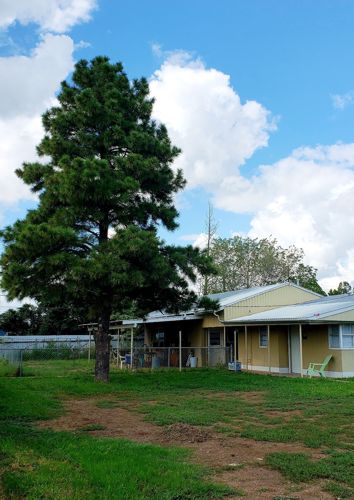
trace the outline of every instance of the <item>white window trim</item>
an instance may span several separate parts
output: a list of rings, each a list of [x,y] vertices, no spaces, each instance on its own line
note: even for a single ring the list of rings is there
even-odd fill
[[[267,334],[267,341],[266,339],[267,345],[261,345],[261,329],[264,327],[259,327],[259,348],[264,349],[268,349],[268,331],[266,332]]]
[[[344,347],[343,344],[343,325],[341,324],[337,325],[337,324],[333,325],[328,325],[328,348],[332,350],[354,350],[354,347]],[[330,330],[332,326],[339,326],[339,347],[331,347],[330,344]],[[353,330],[353,335],[354,333],[354,323],[352,326]]]

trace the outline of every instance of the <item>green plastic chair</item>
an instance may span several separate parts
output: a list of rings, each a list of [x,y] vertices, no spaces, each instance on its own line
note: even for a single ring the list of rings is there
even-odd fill
[[[322,376],[320,377],[325,377],[325,375],[324,371],[327,366],[332,358],[333,356],[328,354],[322,363],[314,363],[310,362],[307,370],[307,374],[311,377],[317,375]]]

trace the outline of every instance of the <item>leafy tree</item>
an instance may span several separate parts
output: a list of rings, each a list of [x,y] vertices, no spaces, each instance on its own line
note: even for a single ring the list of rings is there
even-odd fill
[[[53,335],[85,333],[82,328],[80,329],[78,325],[86,321],[83,311],[78,308],[72,310],[63,304],[62,306],[46,308],[40,305],[25,304],[17,309],[10,309],[0,315],[0,329],[11,335],[36,335],[53,334]]]
[[[5,249],[0,263],[2,268],[2,285],[10,298],[33,297],[38,303],[53,307],[66,303],[72,307],[85,305],[92,320],[97,321],[95,375],[97,380],[107,381],[109,377],[110,340],[109,327],[112,312],[127,311],[133,302],[141,313],[157,308],[177,311],[190,306],[196,299],[196,295],[189,290],[188,283],[195,280],[197,271],[207,273],[210,266],[205,253],[191,247],[168,246],[158,238],[157,231],[159,224],[171,231],[177,227],[177,212],[173,203],[173,196],[186,185],[181,171],[173,172],[171,165],[180,151],[170,143],[166,127],[151,120],[153,101],[149,96],[148,83],[144,78],[130,82],[120,63],[112,65],[107,57],[98,57],[89,62],[82,60],[76,64],[71,83],[63,81],[58,98],[59,104],[45,113],[43,119],[45,135],[38,147],[38,153],[43,159],[42,163],[26,163],[16,174],[39,195],[39,207],[28,212],[27,216],[2,232]]]
[[[348,294],[352,292],[352,286],[346,281],[342,282],[341,281],[336,289],[330,289],[328,293],[328,295],[333,295]]]
[[[210,255],[213,259],[217,274],[208,278],[208,293],[213,293],[249,287],[267,285],[287,281],[293,282],[324,295],[325,293],[317,282],[316,269],[303,263],[304,251],[295,247],[282,248],[275,239],[254,239],[247,237],[236,236],[232,238],[220,238],[214,239],[210,250]]]
[[[0,329],[11,335],[33,335],[39,333],[40,315],[36,307],[30,304],[24,304],[23,306],[17,309],[9,309],[0,315]]]

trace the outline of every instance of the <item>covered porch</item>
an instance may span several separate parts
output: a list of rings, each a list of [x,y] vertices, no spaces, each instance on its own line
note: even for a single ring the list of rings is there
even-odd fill
[[[302,377],[307,374],[310,363],[321,364],[326,358],[330,358],[326,371],[326,376],[339,377],[343,376],[342,350],[330,347],[331,324],[298,323],[284,324],[266,322],[264,323],[233,324],[236,341],[236,351],[243,370],[257,372],[296,375]]]

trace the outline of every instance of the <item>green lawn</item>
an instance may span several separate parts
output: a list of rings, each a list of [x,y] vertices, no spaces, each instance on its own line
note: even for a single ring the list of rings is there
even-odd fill
[[[2,487],[6,498],[76,498],[176,499],[221,498],[231,490],[226,487],[213,484],[208,477],[209,471],[191,463],[190,452],[181,448],[162,448],[157,446],[137,444],[119,439],[98,438],[84,433],[63,433],[35,429],[33,421],[52,418],[63,412],[61,401],[65,397],[82,397],[103,396],[96,405],[106,408],[134,403],[136,411],[141,412],[147,420],[159,425],[182,423],[213,427],[225,435],[246,437],[256,440],[293,443],[299,442],[325,453],[325,458],[313,461],[306,454],[292,453],[272,453],[266,457],[266,467],[275,468],[294,481],[311,481],[319,478],[328,480],[326,488],[335,497],[354,498],[354,380],[303,379],[232,373],[222,370],[206,370],[137,372],[113,371],[110,384],[95,384],[92,379],[92,366],[85,359],[78,362],[56,360],[51,362],[36,361],[26,362],[23,378],[6,376],[0,377],[0,425],[0,470],[2,474]],[[252,393],[253,398],[247,398],[247,393]]]

